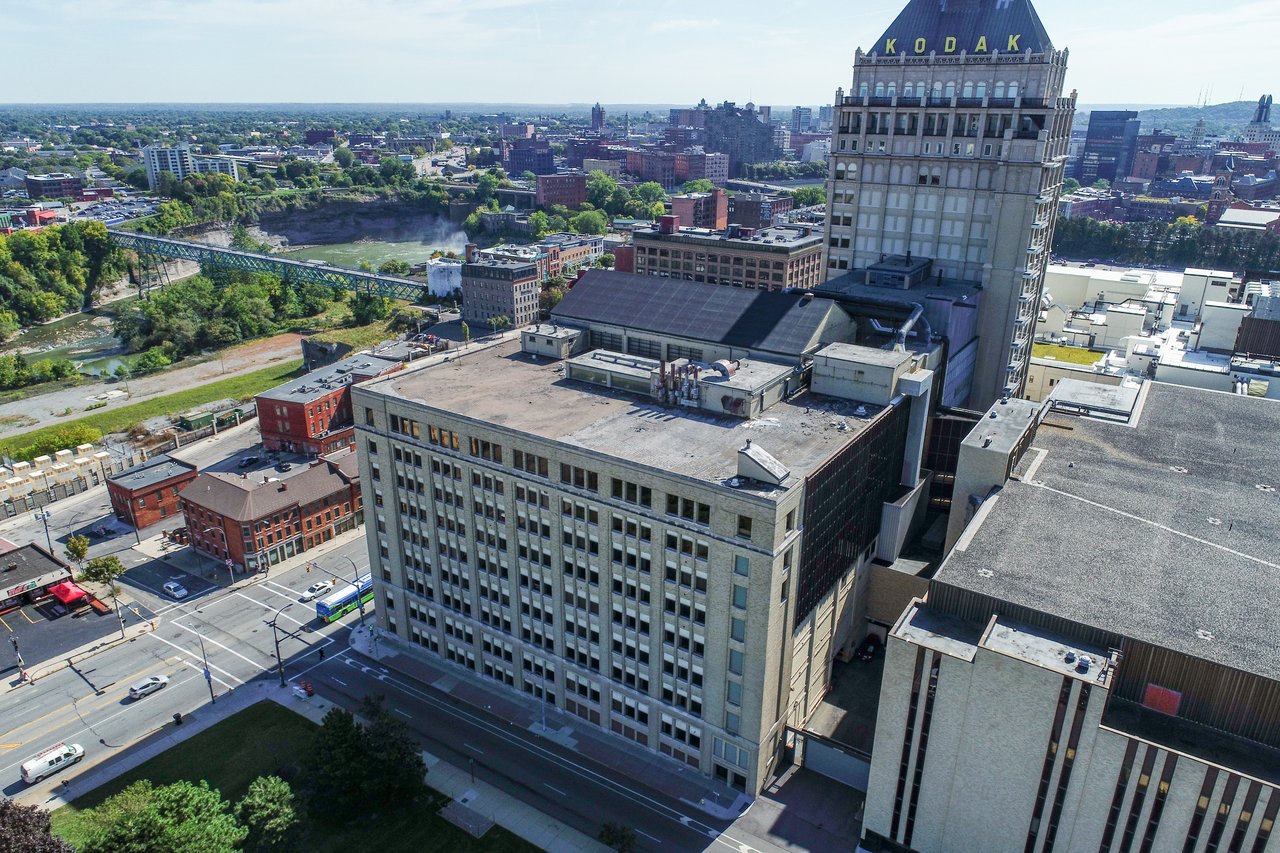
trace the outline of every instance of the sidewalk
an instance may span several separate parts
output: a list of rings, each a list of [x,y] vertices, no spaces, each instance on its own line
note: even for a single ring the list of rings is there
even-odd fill
[[[224,564],[205,554],[198,553],[190,546],[166,547],[160,536],[147,538],[139,545],[132,546],[134,550],[192,576],[206,579],[226,589],[235,589],[270,578],[311,562],[321,563],[325,557],[336,549],[365,539],[365,525],[360,525],[313,548],[289,558],[273,566],[265,573],[248,573],[237,567],[234,584],[226,585],[228,571]],[[328,562],[318,573],[317,580],[327,576],[349,581],[353,580],[351,566],[344,558]],[[360,555],[367,559],[367,554]]]
[[[425,751],[423,756],[428,768],[426,780],[428,786],[540,848],[551,853],[576,853],[580,851],[606,851],[610,849],[582,833],[543,814],[531,806],[481,781],[472,781],[468,773]],[[318,697],[300,698],[292,691],[286,692],[276,688],[270,692],[270,698],[318,723],[335,704]]]
[[[467,678],[444,661],[433,663],[400,652],[401,641],[383,634],[373,637],[370,629],[356,628],[350,634],[350,645],[354,650],[384,663],[414,680],[427,684],[477,708],[483,708],[534,733],[539,734],[611,771],[616,778],[636,781],[701,811],[716,819],[733,820],[740,816],[753,801],[750,797],[665,756],[639,749],[573,715],[497,685],[482,684],[477,678]],[[542,722],[545,713],[546,731]]]
[[[132,640],[159,627],[159,618],[153,620],[137,622],[126,627],[124,636],[115,633],[72,650],[63,656],[28,665],[26,671],[30,677],[30,681],[23,681],[20,672],[5,680],[0,692],[10,692],[74,664],[79,663],[99,653]]]

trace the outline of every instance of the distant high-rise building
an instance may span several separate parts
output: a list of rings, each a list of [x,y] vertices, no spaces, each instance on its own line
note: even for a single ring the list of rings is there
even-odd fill
[[[762,122],[753,105],[749,104],[744,108],[736,107],[732,102],[726,102],[703,113],[705,129],[705,147],[707,151],[724,153],[729,157],[729,175],[739,175],[744,164],[767,162],[777,159],[779,152],[774,140],[773,128],[766,122]]]
[[[1253,117],[1243,134],[1243,141],[1252,143],[1256,142],[1267,143],[1274,145],[1280,144],[1280,130],[1271,126],[1271,111],[1274,99],[1269,94],[1260,98]]]
[[[809,131],[812,126],[812,109],[808,107],[800,107],[798,106],[793,108],[791,115],[790,128],[791,132],[796,133],[804,133]]]
[[[603,130],[605,126],[606,112],[604,108],[597,102],[591,111],[591,124],[592,130],[597,131]]]
[[[1092,111],[1090,115],[1084,148],[1076,173],[1077,178],[1083,185],[1090,185],[1101,179],[1111,183],[1129,176],[1136,151],[1139,128],[1137,113],[1132,111]]]
[[[819,109],[816,131],[830,131],[833,123],[834,109],[832,105],[822,105]]]
[[[1061,99],[1068,53],[1055,49],[1029,0],[947,0],[912,0],[869,52],[856,52],[851,96],[838,92],[828,200],[828,277],[871,282],[870,267],[892,262],[906,270],[925,269],[929,282],[980,285],[976,340],[965,343],[973,353],[952,352],[949,382],[968,382],[967,400],[979,408],[1006,394],[1020,395],[1024,385],[1063,173],[1075,95]],[[925,285],[913,274],[882,279],[900,289]],[[901,295],[910,303],[923,304],[926,298]]]
[[[158,187],[161,172],[170,172],[180,181],[192,174],[220,173],[229,175],[233,180],[239,181],[239,172],[235,160],[229,157],[202,155],[193,152],[189,143],[184,142],[172,147],[153,145],[145,146],[141,150],[147,174],[149,187],[154,190]]]

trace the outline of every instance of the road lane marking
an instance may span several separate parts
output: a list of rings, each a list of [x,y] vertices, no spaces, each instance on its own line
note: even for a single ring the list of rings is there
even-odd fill
[[[0,616],[0,624],[3,624],[6,629],[12,634],[13,633],[12,629],[4,619]]]
[[[469,743],[463,745],[468,748],[481,755],[485,754],[483,750]]]
[[[400,714],[406,718],[413,719],[412,715],[411,715],[404,711],[400,709],[393,709],[396,713]],[[0,748],[6,745],[0,744]]]
[[[339,679],[338,680],[335,676],[332,680],[341,685],[345,687],[347,684]]]
[[[349,648],[344,648],[343,650],[324,660],[321,660],[307,668],[296,674],[295,679],[307,674],[318,667],[323,666],[328,662],[343,659],[349,652]],[[332,644],[338,642],[327,637],[328,644]]]
[[[634,829],[636,833],[645,837],[657,844],[661,844],[662,841],[654,836],[653,836],[638,829]]]
[[[241,592],[235,592],[236,595],[261,607],[273,612],[278,609],[249,596],[245,595]],[[290,621],[297,625],[302,626],[306,623],[293,618],[281,610],[277,615]]]
[[[558,794],[563,797],[568,797],[568,794],[562,790],[551,785],[547,783],[543,783],[545,787]]]
[[[257,670],[263,670],[264,668],[247,657],[234,650],[218,641],[213,639],[190,627],[183,625],[175,620],[168,623],[196,635],[235,656],[240,658],[251,665]]]
[[[156,632],[152,632],[145,635],[164,643],[176,649],[185,655],[195,657],[193,650],[184,648],[160,636]],[[214,664],[210,663],[209,668],[222,673],[234,681],[238,684],[244,684],[244,681],[226,670]]]

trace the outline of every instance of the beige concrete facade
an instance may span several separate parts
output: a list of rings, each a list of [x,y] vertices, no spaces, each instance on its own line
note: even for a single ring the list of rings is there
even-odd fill
[[[1075,99],[1062,96],[1068,52],[1054,50],[1041,54],[918,56],[869,54],[857,51],[850,96],[838,90],[828,186],[827,275],[833,277],[874,264],[889,255],[931,259],[942,278],[983,284],[979,347],[969,401],[974,408],[985,408],[1007,389],[1018,396],[1025,382],[1038,305],[1051,245]]]

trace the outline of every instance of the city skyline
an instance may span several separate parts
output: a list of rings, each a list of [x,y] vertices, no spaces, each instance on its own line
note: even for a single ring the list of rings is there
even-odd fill
[[[901,8],[899,0],[877,0],[860,8],[832,7],[810,22],[796,14],[779,21],[775,9],[757,0],[736,4],[704,4],[695,11],[667,0],[641,7],[566,0],[482,0],[462,6],[449,0],[413,4],[392,0],[370,3],[362,16],[334,0],[275,0],[267,3],[154,0],[94,3],[73,1],[11,9],[7,30],[24,43],[43,44],[55,35],[69,61],[48,66],[10,97],[21,103],[117,103],[121,102],[302,103],[696,103],[699,98],[784,105],[830,103],[836,86],[848,86],[856,47],[867,50]],[[1268,81],[1251,76],[1248,63],[1205,65],[1181,59],[1208,44],[1229,44],[1238,55],[1260,53],[1280,39],[1280,7],[1255,0],[1227,0],[1208,13],[1188,0],[1117,5],[1084,0],[1071,8],[1042,5],[1038,10],[1055,46],[1071,50],[1067,89],[1078,89],[1082,104],[1176,105],[1251,100],[1269,89]],[[805,74],[798,78],[788,57],[804,57]],[[535,51],[510,49],[533,40]],[[542,73],[528,74],[531,59]]]

